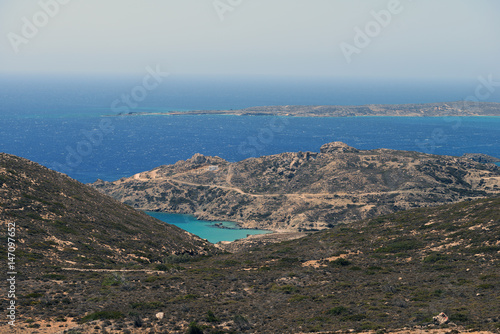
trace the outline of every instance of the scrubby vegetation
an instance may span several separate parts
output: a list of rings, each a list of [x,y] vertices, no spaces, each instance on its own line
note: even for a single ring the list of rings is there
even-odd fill
[[[28,271],[35,271],[42,264],[46,267],[54,267],[53,272],[46,273],[44,279],[64,279],[63,274],[56,271],[62,267],[95,268],[112,268],[140,266],[151,263],[161,264],[164,260],[181,262],[183,258],[217,252],[210,244],[173,226],[162,223],[142,213],[125,206],[110,198],[66,176],[49,170],[27,160],[0,153],[0,202],[1,206],[0,217],[2,223],[15,222],[17,234],[27,242],[18,244],[19,263],[26,267]]]
[[[75,332],[89,333],[142,331],[152,333],[290,333],[347,330],[381,332],[404,327],[428,326],[435,315],[443,311],[459,326],[470,329],[499,331],[500,295],[499,272],[500,198],[492,198],[400,212],[312,233],[304,238],[252,249],[241,253],[206,256],[176,255],[166,252],[152,252],[162,238],[170,238],[184,245],[186,241],[174,229],[166,231],[160,228],[139,243],[133,239],[140,235],[138,231],[126,238],[118,233],[122,220],[125,231],[136,229],[133,218],[143,216],[76,183],[69,183],[64,177],[47,174],[46,181],[21,176],[22,171],[28,175],[31,171],[18,162],[16,175],[4,170],[1,175],[13,197],[2,197],[2,220],[19,222],[19,238],[24,238],[26,244],[17,251],[22,260],[19,267],[20,329],[34,328],[43,333],[42,319],[62,324],[73,318],[79,325]],[[76,240],[72,233],[62,233],[51,225],[56,219],[79,231]],[[55,217],[48,214],[47,204],[40,201],[61,203],[56,210],[71,210]],[[135,256],[113,261],[117,245]],[[48,196],[42,189],[59,186],[52,194],[64,193],[69,199]],[[60,240],[72,240],[74,245],[48,242],[53,234]],[[111,223],[107,234],[101,231],[105,221],[117,224],[116,230]],[[104,202],[103,209],[98,209],[92,198]],[[26,212],[36,213],[42,219],[26,216]],[[205,249],[211,250],[211,245],[194,243]],[[91,219],[96,211],[103,221]],[[92,229],[100,231],[104,235],[101,240]],[[72,199],[76,192],[81,199]],[[31,256],[35,262],[25,260]],[[17,187],[10,180],[20,183]]]

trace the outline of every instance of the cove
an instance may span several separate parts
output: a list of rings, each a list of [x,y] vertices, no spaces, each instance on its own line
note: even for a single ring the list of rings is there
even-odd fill
[[[270,231],[253,229],[246,229],[238,227],[236,223],[230,222],[215,222],[198,220],[193,216],[188,215],[154,212],[150,212],[146,211],[145,213],[157,219],[172,225],[174,225],[182,229],[198,236],[203,239],[205,239],[212,243],[216,243],[220,241],[232,241],[244,238],[250,235],[264,234],[271,233]],[[216,226],[216,224],[224,226],[224,228]]]

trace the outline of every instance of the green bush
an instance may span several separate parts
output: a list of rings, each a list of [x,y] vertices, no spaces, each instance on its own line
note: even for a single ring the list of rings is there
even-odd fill
[[[153,310],[162,308],[165,306],[164,303],[156,301],[151,301],[153,302],[134,302],[130,303],[131,307],[134,309],[148,309]]]
[[[360,321],[366,319],[366,315],[362,314],[352,314],[354,315],[349,315],[342,318],[341,321]]]
[[[386,245],[379,248],[375,250],[375,252],[382,253],[397,253],[405,251],[413,250],[418,248],[421,246],[421,242],[417,240],[413,239],[397,239],[390,242]]]
[[[301,295],[295,295],[291,297],[288,300],[288,302],[299,302],[308,298],[307,296]]]
[[[463,322],[461,323],[467,322],[469,321],[469,317],[467,314],[461,313],[458,313],[450,315],[450,321],[457,322]]]
[[[351,263],[350,261],[344,258],[339,258],[335,260],[330,262],[330,265],[336,267],[341,267],[350,265]]]
[[[26,298],[37,298],[42,297],[45,295],[42,293],[31,293],[24,296]]]
[[[112,275],[109,275],[105,277],[101,284],[103,287],[110,286],[118,286],[126,282],[126,278],[124,276],[117,273],[113,273]]]
[[[160,264],[156,266],[156,269],[159,271],[167,271],[169,270],[169,266],[165,264]]]
[[[62,280],[66,279],[66,276],[64,275],[52,273],[50,274],[46,274],[41,277],[54,280]]]
[[[424,290],[416,291],[411,299],[413,301],[429,301],[433,299],[433,298],[437,298],[441,296],[443,294],[443,290],[439,289],[437,289],[433,291],[428,290]]]
[[[26,216],[35,220],[44,220],[41,216],[35,213],[33,213],[29,212],[31,213],[26,213]]]
[[[145,282],[150,283],[152,283],[160,279],[160,277],[158,276],[148,276],[145,280]]]
[[[193,260],[193,256],[186,254],[183,254],[179,255],[171,255],[167,256],[164,260],[164,263],[170,264],[174,264],[183,263],[189,262]]]
[[[206,317],[207,322],[214,323],[218,322],[220,321],[210,309],[207,313],[207,319]]]
[[[78,234],[78,232],[73,228],[69,226],[68,225],[68,224],[62,221],[57,220],[53,222],[53,226],[61,232],[63,233],[74,234]]]
[[[423,259],[423,262],[426,263],[439,263],[443,262],[448,261],[449,257],[447,255],[440,253],[431,253]]]
[[[172,269],[177,270],[182,270],[186,268],[177,265],[167,264],[159,264],[157,265],[156,266],[156,270],[161,271],[168,271]]]
[[[346,307],[342,306],[337,306],[327,311],[326,313],[332,315],[340,315],[349,313],[349,311]]]
[[[281,286],[274,285],[271,287],[271,291],[276,292],[282,292],[286,294],[290,294],[298,292],[300,290],[295,286],[291,285],[287,285]]]
[[[85,323],[86,322],[97,320],[114,320],[123,318],[124,316],[121,312],[117,311],[100,311],[89,314],[82,318],[81,322]]]
[[[202,329],[196,322],[192,322],[189,326],[187,333],[188,334],[203,334],[203,330]]]
[[[236,326],[241,330],[247,330],[251,328],[251,327],[248,321],[244,316],[240,315],[235,315],[233,318],[233,320]]]

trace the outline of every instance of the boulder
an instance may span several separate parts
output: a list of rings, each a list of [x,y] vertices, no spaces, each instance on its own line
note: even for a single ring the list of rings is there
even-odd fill
[[[196,164],[202,164],[207,162],[209,160],[204,155],[197,153],[196,153],[189,159],[186,161],[188,162]]]
[[[355,148],[351,147],[346,144],[342,142],[330,142],[332,143],[328,143],[321,146],[320,151],[322,153],[355,153],[359,152],[359,150]]]
[[[434,323],[440,325],[445,324],[449,322],[449,318],[448,317],[445,313],[441,312],[441,313],[434,317],[433,318]]]

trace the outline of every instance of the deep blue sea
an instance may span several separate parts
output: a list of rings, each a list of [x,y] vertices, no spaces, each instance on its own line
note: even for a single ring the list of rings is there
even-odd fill
[[[333,141],[341,141],[360,149],[387,148],[457,156],[467,153],[481,153],[500,157],[500,118],[490,117],[444,118],[356,117],[338,118],[306,118],[231,116],[160,116],[104,117],[114,113],[113,101],[128,93],[141,81],[140,77],[117,80],[103,79],[24,77],[0,78],[0,151],[20,156],[65,173],[85,184],[99,179],[111,181],[190,157],[196,153],[221,157],[229,161],[238,161],[246,158],[290,151],[318,151],[322,144]],[[164,86],[150,93],[129,111],[156,111],[242,108],[263,105],[318,105],[322,104],[355,105],[374,103],[413,103],[459,101],[474,93],[477,82],[418,82],[336,81],[305,78],[299,80],[271,79],[267,80],[228,78],[174,78],[167,78]],[[488,102],[500,102],[500,92],[494,92]]]
[[[341,141],[360,149],[388,148],[458,156],[467,153],[482,153],[500,157],[500,118],[481,117],[459,118],[413,118],[379,117],[315,118],[292,118],[221,116],[163,116],[107,117],[85,115],[66,117],[35,117],[3,118],[0,136],[0,151],[24,157],[65,173],[84,183],[93,182],[98,178],[109,181],[132,175],[162,165],[189,158],[196,153],[221,157],[230,161],[238,161],[253,156],[299,151],[318,151],[322,144],[333,141]]]

